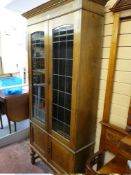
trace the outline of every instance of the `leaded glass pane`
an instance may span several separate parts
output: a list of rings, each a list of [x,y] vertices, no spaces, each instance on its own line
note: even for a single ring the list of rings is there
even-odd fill
[[[32,65],[32,99],[33,113],[33,117],[40,121],[45,122],[45,72],[44,55],[44,32],[38,31],[40,32],[36,32],[31,35],[31,41]]]
[[[52,79],[53,84],[52,89],[52,97],[53,101],[52,106],[52,129],[56,132],[68,139],[70,138],[70,127],[71,107],[72,86],[72,76],[73,56],[73,44],[74,32],[73,25],[65,25],[52,30],[53,32],[53,56],[52,60],[53,64]]]

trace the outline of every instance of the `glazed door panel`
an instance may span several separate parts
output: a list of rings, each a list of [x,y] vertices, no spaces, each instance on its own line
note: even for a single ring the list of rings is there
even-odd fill
[[[35,121],[37,124],[42,125],[42,126],[47,128],[47,108],[48,88],[48,63],[47,46],[48,38],[47,40],[48,35],[47,30],[48,32],[48,23],[46,22],[44,23],[38,24],[29,28],[30,45],[29,49],[30,47],[30,63],[29,63],[31,75],[30,73],[30,81],[31,87],[30,92],[30,106],[31,106],[30,110],[31,116],[31,120]]]
[[[51,80],[49,92],[50,92],[50,105],[49,103],[50,109],[49,113],[50,121],[50,130],[53,135],[68,144],[69,144],[69,140],[71,139],[71,126],[72,100],[72,90],[73,72],[74,42],[75,27],[74,25],[75,13],[71,13],[71,14],[66,15],[49,21],[49,34],[50,40],[49,38],[50,48],[49,54],[50,64],[49,69],[50,75],[50,80]]]

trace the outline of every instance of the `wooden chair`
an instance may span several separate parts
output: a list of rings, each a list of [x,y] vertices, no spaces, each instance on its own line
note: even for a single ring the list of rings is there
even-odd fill
[[[8,119],[9,129],[11,134],[11,121],[15,122],[14,123],[15,130],[16,132],[16,122],[19,122],[28,118],[29,114],[29,94],[27,93],[22,93],[24,94],[11,95],[6,97],[5,100],[5,104],[6,114]]]
[[[94,175],[101,174],[105,175],[110,174],[121,174],[119,175],[127,174],[131,174],[131,170],[129,169],[127,165],[127,160],[129,160],[125,157],[120,155],[116,155],[113,159],[106,164],[101,167],[99,167],[97,171],[93,170],[93,168],[92,168],[95,164],[99,164],[99,160],[100,162],[103,155],[103,153],[106,153],[102,151],[100,151],[95,154],[94,155],[93,157],[88,160],[86,168],[86,174],[89,175]]]
[[[5,78],[14,76],[18,76],[19,74],[19,72],[11,73],[3,74],[2,63],[1,57],[0,59],[0,78]],[[0,125],[1,125],[0,129],[3,129],[3,123],[2,118],[2,114],[5,114],[5,107],[3,103],[4,102],[0,102]],[[2,88],[1,86],[0,88]],[[1,95],[1,91],[0,93]]]

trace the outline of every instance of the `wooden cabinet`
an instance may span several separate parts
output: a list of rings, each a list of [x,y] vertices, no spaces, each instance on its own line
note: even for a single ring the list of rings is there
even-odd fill
[[[89,155],[93,153],[95,136],[98,88],[98,82],[101,48],[101,41],[103,25],[103,13],[104,7],[100,4],[96,2],[85,0],[54,0],[38,7],[24,14],[24,16],[28,18],[29,30],[29,60],[30,94],[30,108],[31,130],[31,140],[32,156],[33,164],[36,157],[35,152],[50,165],[55,171],[60,172],[77,173],[84,172],[85,168],[85,161]]]

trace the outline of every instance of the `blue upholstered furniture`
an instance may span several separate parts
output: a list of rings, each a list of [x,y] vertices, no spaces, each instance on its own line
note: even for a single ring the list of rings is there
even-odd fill
[[[14,76],[11,76],[7,77],[0,77],[0,88],[3,88],[9,86],[21,85],[22,83],[22,79],[20,77]],[[2,90],[2,93],[6,95],[21,94],[22,92],[22,87],[17,87],[13,88],[7,89]]]

